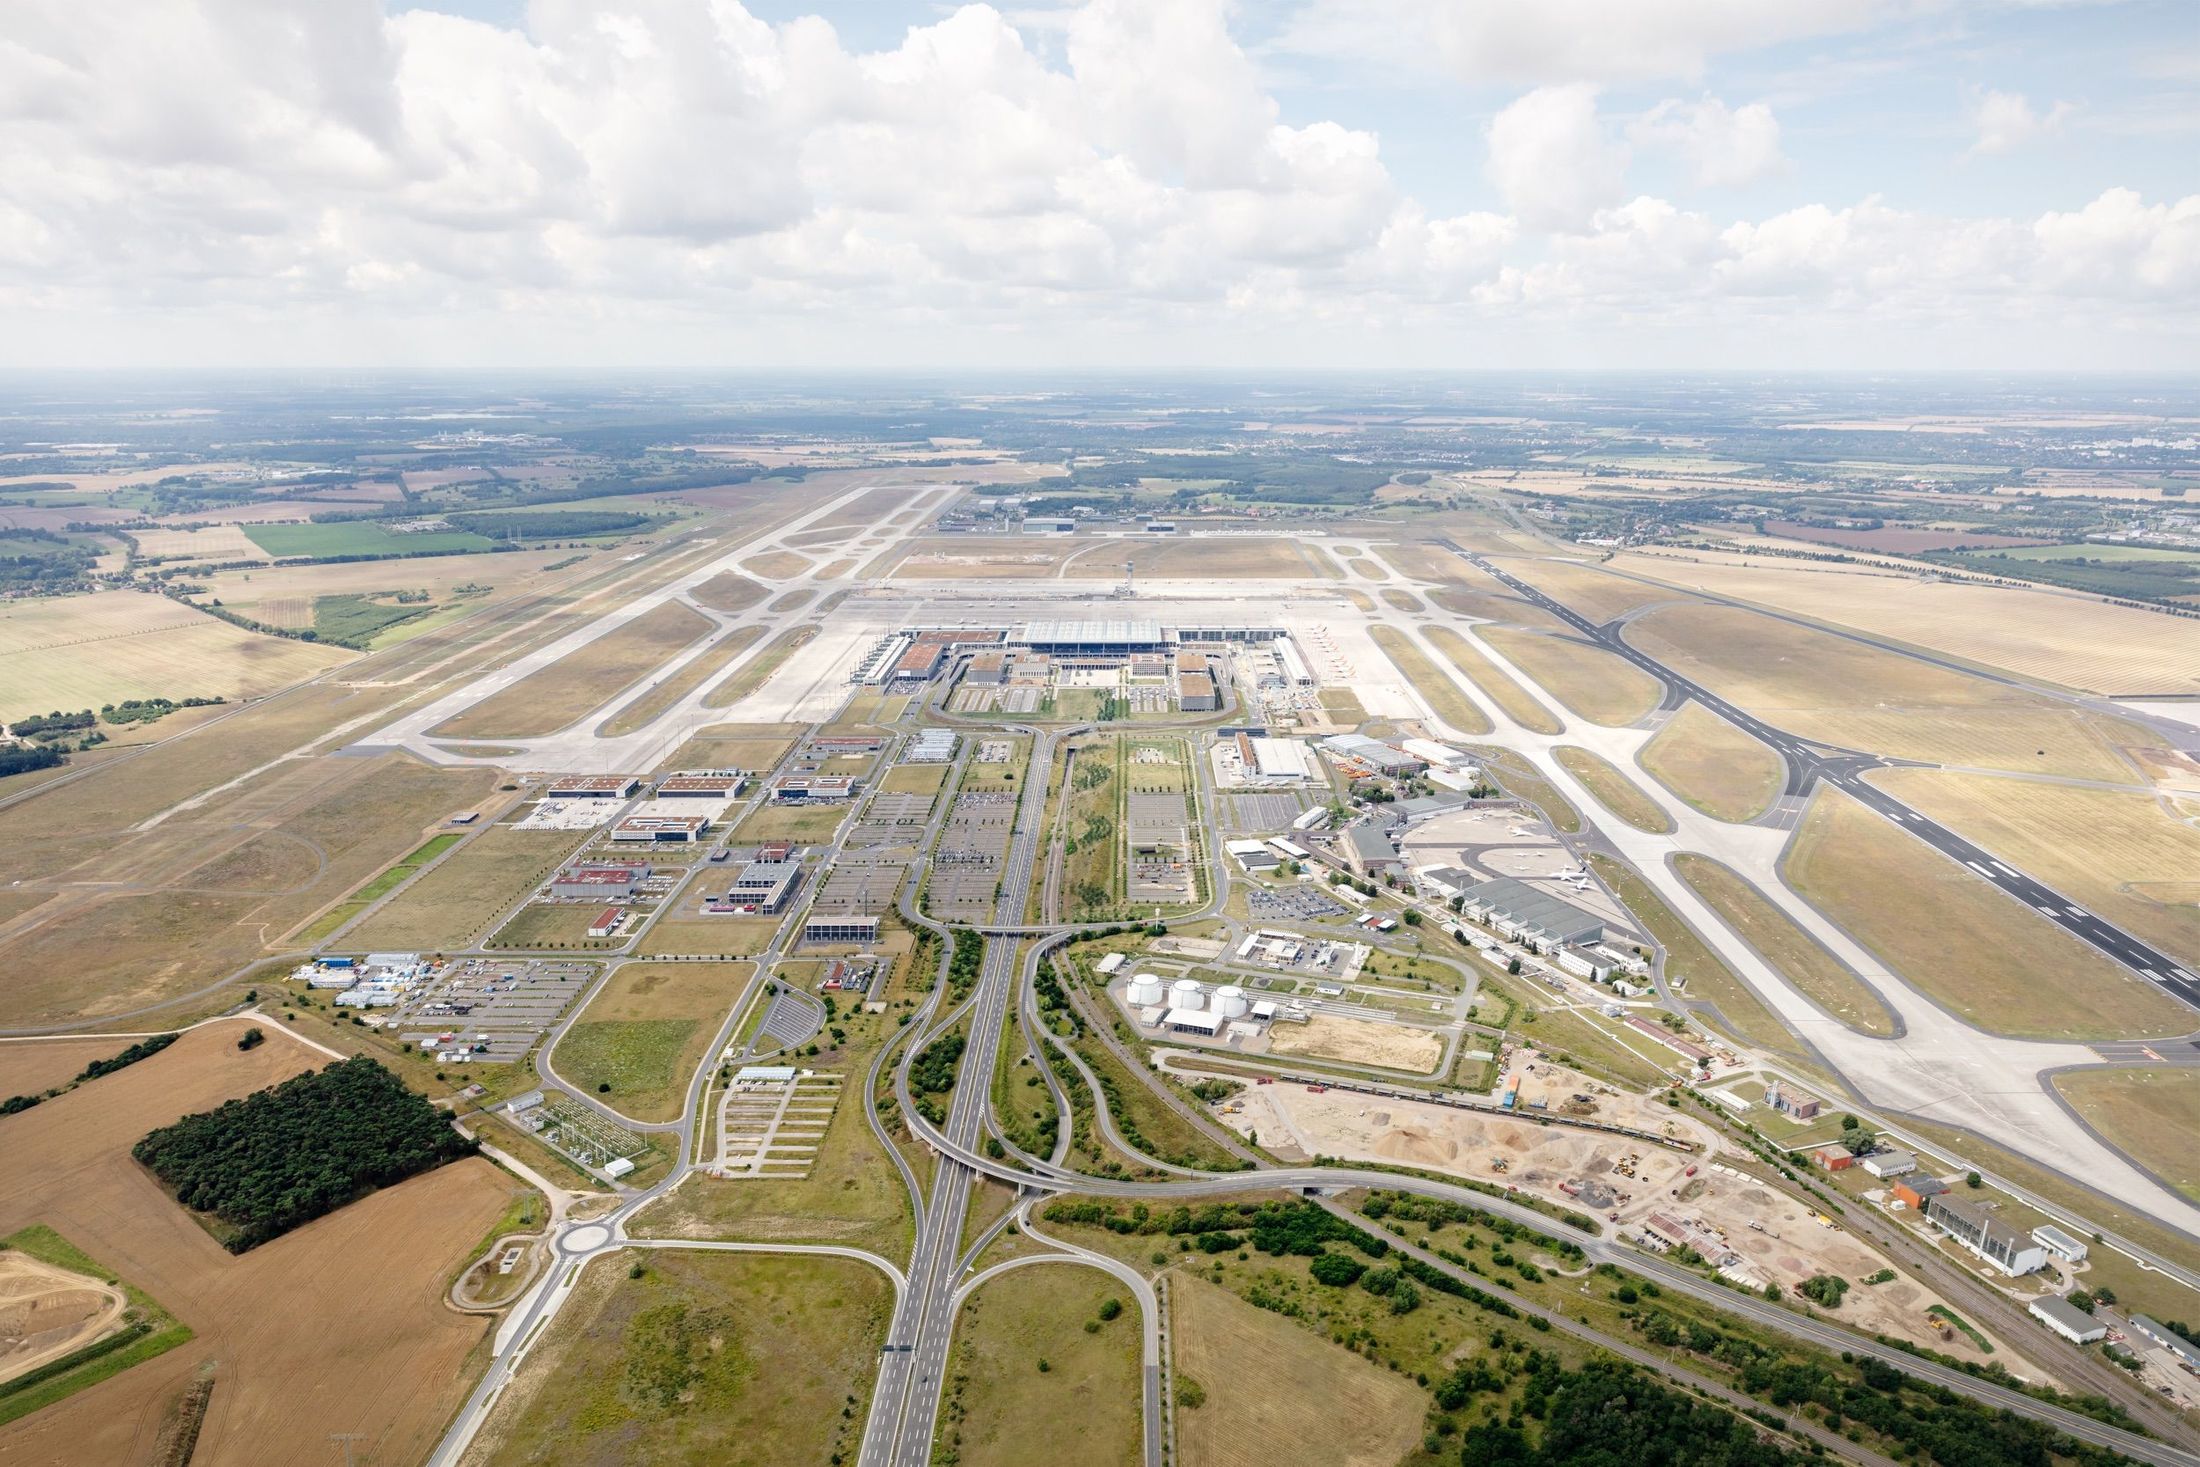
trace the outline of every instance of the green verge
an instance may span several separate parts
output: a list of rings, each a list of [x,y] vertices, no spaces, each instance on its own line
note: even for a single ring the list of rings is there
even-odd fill
[[[122,1289],[126,1299],[125,1328],[0,1385],[0,1426],[15,1421],[180,1345],[193,1338],[193,1332],[150,1297],[89,1257],[46,1225],[33,1225],[0,1240],[0,1249],[12,1249],[57,1268],[94,1277]]]

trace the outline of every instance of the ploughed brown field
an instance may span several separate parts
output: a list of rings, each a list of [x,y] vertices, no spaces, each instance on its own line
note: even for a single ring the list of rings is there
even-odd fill
[[[0,1236],[43,1222],[158,1301],[196,1332],[187,1343],[0,1429],[0,1460],[30,1467],[145,1461],[169,1405],[210,1361],[217,1384],[192,1463],[197,1467],[328,1461],[330,1432],[360,1432],[378,1462],[417,1462],[429,1453],[473,1378],[466,1362],[490,1325],[442,1306],[447,1280],[500,1216],[515,1184],[485,1160],[466,1160],[389,1188],[239,1257],[228,1254],[130,1158],[130,1148],[147,1131],[327,1062],[328,1057],[282,1035],[280,1021],[261,1020],[268,1042],[242,1053],[234,1045],[246,1025],[229,1021],[194,1030],[150,1059],[0,1122],[0,1153],[9,1159],[10,1182],[0,1193]]]

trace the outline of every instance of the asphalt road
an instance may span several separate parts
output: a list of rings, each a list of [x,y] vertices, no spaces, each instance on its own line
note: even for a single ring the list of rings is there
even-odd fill
[[[2092,946],[2196,1008],[2200,1008],[2200,975],[2034,878],[2002,862],[1974,844],[1866,781],[1866,773],[1891,763],[1857,751],[1826,749],[1772,726],[1628,644],[1621,624],[1599,625],[1459,545],[1441,542],[1530,602],[1688,698],[1693,699],[1780,753],[1788,769],[1785,795],[1801,797],[1821,780],[1844,791],[2034,910],[2072,936]]]

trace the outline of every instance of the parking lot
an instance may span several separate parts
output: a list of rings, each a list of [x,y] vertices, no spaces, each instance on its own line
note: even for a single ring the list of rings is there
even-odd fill
[[[1311,920],[1348,915],[1348,908],[1315,886],[1303,885],[1278,891],[1255,886],[1248,895],[1248,911],[1254,920],[1292,919]]]
[[[589,962],[474,958],[452,963],[380,1022],[407,1043],[441,1054],[466,1050],[472,1059],[492,1063],[514,1063],[524,1058],[543,1033],[556,1021],[598,975],[599,966]]]
[[[1231,829],[1252,832],[1273,833],[1289,831],[1294,820],[1308,807],[1306,797],[1296,792],[1260,792],[1223,795]]]

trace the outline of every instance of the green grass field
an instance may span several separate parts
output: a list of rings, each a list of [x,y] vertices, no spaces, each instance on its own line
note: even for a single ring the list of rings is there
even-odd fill
[[[326,524],[270,524],[245,526],[246,535],[263,550],[278,558],[321,558],[341,556],[402,556],[479,551],[495,549],[497,542],[467,531],[438,531],[409,534],[393,534],[375,522],[345,522]]]
[[[939,1443],[961,1467],[1015,1467],[1041,1459],[1063,1466],[1137,1463],[1141,1441],[1140,1328],[1137,1303],[1117,1279],[1085,1265],[1050,1263],[1023,1267],[983,1286],[966,1305],[958,1326]],[[1111,1298],[1117,1311],[1111,1320],[1098,1317]]]

